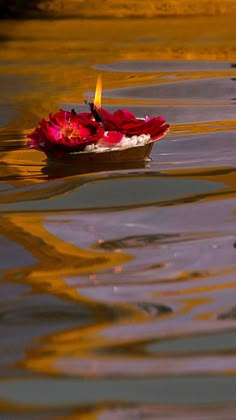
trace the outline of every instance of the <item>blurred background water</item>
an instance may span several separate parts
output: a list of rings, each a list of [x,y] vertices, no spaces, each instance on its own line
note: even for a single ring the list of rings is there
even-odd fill
[[[235,16],[203,16],[142,19],[72,19],[2,20],[0,27],[0,138],[1,158],[0,175],[1,218],[0,300],[0,404],[1,418],[66,419],[235,419],[236,359],[235,225],[236,219],[235,73],[236,63]],[[42,153],[26,149],[26,135],[37,125],[39,120],[59,108],[84,110],[83,97],[93,94],[98,73],[103,77],[103,106],[112,111],[118,108],[127,108],[140,117],[163,115],[172,126],[169,135],[155,144],[151,157],[152,161],[140,167],[117,167],[111,170],[87,171],[74,165],[50,165]]]

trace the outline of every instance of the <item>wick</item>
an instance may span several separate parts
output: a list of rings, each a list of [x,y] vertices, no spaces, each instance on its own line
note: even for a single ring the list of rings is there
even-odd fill
[[[91,112],[95,119],[95,121],[99,122],[103,122],[103,119],[100,113],[96,107],[95,107],[94,103],[89,102],[86,100],[84,100],[85,105],[89,108]]]

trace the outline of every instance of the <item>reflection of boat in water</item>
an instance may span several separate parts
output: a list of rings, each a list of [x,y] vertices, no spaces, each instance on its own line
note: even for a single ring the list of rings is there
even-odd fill
[[[75,155],[74,157],[73,155],[62,161],[47,159],[46,165],[41,169],[42,173],[50,178],[64,178],[64,177],[82,174],[99,172],[110,171],[117,171],[137,169],[141,169],[147,167],[149,159],[137,161],[119,161],[117,155],[117,161],[111,161],[103,162],[103,157],[99,162],[96,157],[96,163],[93,157],[91,160],[87,159],[86,163],[80,164],[82,159],[77,160]],[[114,151],[109,153],[115,153]],[[93,153],[89,153],[90,155]]]
[[[99,153],[81,153],[68,155],[66,159],[60,160],[56,159],[52,160],[48,158],[45,166],[41,168],[42,173],[50,178],[59,178],[82,174],[116,170],[115,171],[138,169],[141,169],[147,167],[149,160],[149,154],[152,148],[153,144],[148,144],[148,145],[137,147],[134,149],[140,149],[134,155],[132,151],[134,148],[132,148],[120,151],[114,151]]]

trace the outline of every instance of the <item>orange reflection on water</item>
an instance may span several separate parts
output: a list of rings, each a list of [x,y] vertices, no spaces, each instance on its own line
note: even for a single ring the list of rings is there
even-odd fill
[[[43,226],[44,221],[44,217],[37,214],[31,216],[18,214],[2,218],[3,231],[7,238],[11,239],[17,242],[32,254],[39,261],[32,267],[25,268],[21,272],[21,277],[23,282],[31,285],[34,291],[38,287],[42,288],[47,292],[66,298],[81,299],[78,290],[68,286],[64,281],[64,276],[85,275],[92,276],[92,280],[96,278],[96,274],[91,274],[91,267],[95,271],[105,270],[116,265],[130,261],[132,257],[123,253],[116,254],[108,253],[101,253],[91,250],[84,250],[49,233]],[[16,275],[17,278],[18,269],[14,268],[5,273],[6,280],[13,280]]]

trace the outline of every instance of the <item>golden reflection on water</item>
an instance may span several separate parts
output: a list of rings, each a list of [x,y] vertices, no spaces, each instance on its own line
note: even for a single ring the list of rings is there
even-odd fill
[[[38,288],[48,293],[51,293],[64,298],[81,299],[79,292],[75,289],[67,287],[67,285],[64,281],[64,276],[85,275],[119,265],[128,261],[133,257],[122,253],[108,254],[100,254],[94,251],[87,251],[62,240],[56,236],[50,234],[43,226],[43,217],[39,215],[31,216],[15,215],[2,218],[3,232],[7,238],[12,239],[17,242],[31,253],[38,261],[34,266],[21,270],[20,281],[31,285],[33,290]],[[13,281],[18,276],[19,272],[18,268],[14,268],[5,272],[5,280]]]
[[[0,54],[0,58],[5,64],[0,71],[4,75],[7,69],[8,77],[13,77],[12,93],[9,98],[9,88],[5,83],[1,84],[2,99],[6,98],[21,113],[11,124],[12,128],[28,129],[34,126],[42,116],[57,108],[59,103],[68,102],[81,102],[84,94],[94,90],[97,72],[92,66],[114,61],[155,59],[220,60],[227,60],[231,62],[236,59],[235,50],[235,42],[234,17],[223,18],[215,17],[208,18],[198,17],[187,20],[182,18],[177,19],[139,20],[101,21],[77,20],[48,22],[44,21],[2,22],[0,32],[9,38]],[[165,83],[164,72],[134,74],[108,72],[104,73],[104,85],[106,89],[120,87],[143,85],[153,82],[158,83]],[[173,80],[199,79],[205,77],[218,77],[230,75],[230,71],[202,72],[193,71],[188,73],[184,72],[176,72]],[[14,78],[17,73],[18,77],[28,77],[34,87],[20,92]],[[201,36],[198,34],[201,27]]]
[[[171,133],[173,136],[187,134],[191,135],[192,134],[196,134],[194,135],[200,134],[230,131],[235,131],[236,125],[236,124],[235,120],[231,121],[217,121],[205,123],[201,123],[181,124],[177,124],[172,126],[172,133]]]
[[[94,66],[129,60],[227,60],[227,70],[152,71],[128,72],[102,71],[105,90],[178,82],[222,78],[232,79],[236,57],[235,18],[230,16],[224,19],[217,17],[206,18],[102,21],[92,20],[1,22],[0,34],[6,39],[0,52],[1,67],[0,72],[1,102],[15,112],[0,129],[3,190],[1,194],[2,210],[0,219],[1,231],[9,254],[1,283],[13,287],[28,287],[3,309],[2,328],[13,312],[12,328],[19,317],[17,333],[23,336],[24,347],[15,349],[18,358],[6,366],[6,376],[28,378],[28,373],[37,382],[40,374],[46,381],[52,377],[94,379],[102,389],[104,378],[135,378],[138,384],[142,378],[193,377],[193,394],[197,395],[200,385],[194,385],[199,373],[205,378],[211,375],[221,379],[235,374],[235,350],[230,340],[223,349],[213,349],[209,340],[204,351],[194,350],[183,352],[171,348],[171,341],[197,338],[205,340],[218,333],[217,344],[224,341],[224,333],[235,331],[234,296],[235,289],[234,236],[236,179],[232,150],[235,121],[223,107],[233,105],[233,97],[226,101],[194,101],[190,98],[154,99],[108,98],[104,95],[104,104],[140,107],[141,113],[163,106],[163,115],[172,107],[192,107],[192,121],[186,121],[183,108],[183,118],[172,124],[170,135],[153,151],[154,161],[146,168],[119,168],[108,173],[68,173],[62,169],[52,177],[43,154],[25,149],[25,136],[43,117],[63,104],[82,104],[84,94],[93,93],[98,71]],[[58,414],[57,408],[40,403],[17,404],[11,392],[9,399],[1,399],[0,408],[5,413],[51,414],[56,418],[112,418],[115,411],[123,407],[124,415],[148,413],[155,417],[159,407],[146,405],[139,410],[138,401],[128,408],[114,396],[109,402],[95,401],[87,405],[79,400]],[[107,182],[112,182],[115,190],[119,178],[127,181],[156,180],[152,200],[145,201],[140,190],[140,202],[136,203],[132,194],[121,203],[105,208],[94,206],[86,211],[79,207],[79,192],[88,185],[95,183],[102,197]],[[45,303],[44,318],[33,298],[41,296],[58,299],[58,318],[53,329],[51,301]],[[60,196],[66,205],[68,196],[78,189],[78,199],[73,208],[59,211],[53,201]],[[64,303],[89,309],[84,321],[80,313],[74,315],[73,322],[68,307],[59,307]],[[167,413],[184,415],[186,410],[192,415],[193,405],[180,407],[164,407]],[[192,146],[201,141],[198,167],[193,166],[196,149],[185,152],[193,134]],[[169,181],[170,198],[162,200],[158,188],[163,179]],[[206,113],[213,102],[216,110],[222,106],[222,119],[218,116],[208,122]],[[212,145],[221,133],[222,156],[214,156],[209,167],[207,158],[218,151]],[[20,267],[10,249],[17,244],[25,253]],[[177,194],[178,182],[192,181],[190,191]],[[15,336],[4,331],[7,345],[3,344],[2,354],[15,346],[8,339]],[[44,200],[52,210],[32,211],[30,205],[40,205]],[[207,411],[215,414],[216,393],[213,406],[199,408],[201,417]],[[207,119],[195,121],[195,108],[202,109]],[[166,345],[168,349],[151,352],[150,345]],[[31,322],[36,332],[34,336],[26,335],[24,328],[30,329]],[[14,204],[26,203],[22,211],[14,211]],[[203,150],[203,135],[210,138]],[[33,302],[27,312],[26,298]],[[227,163],[221,161],[227,151]],[[224,147],[228,135],[233,135]],[[197,184],[200,192],[194,192]],[[69,225],[70,235],[66,236]],[[170,155],[165,162],[165,154]]]

